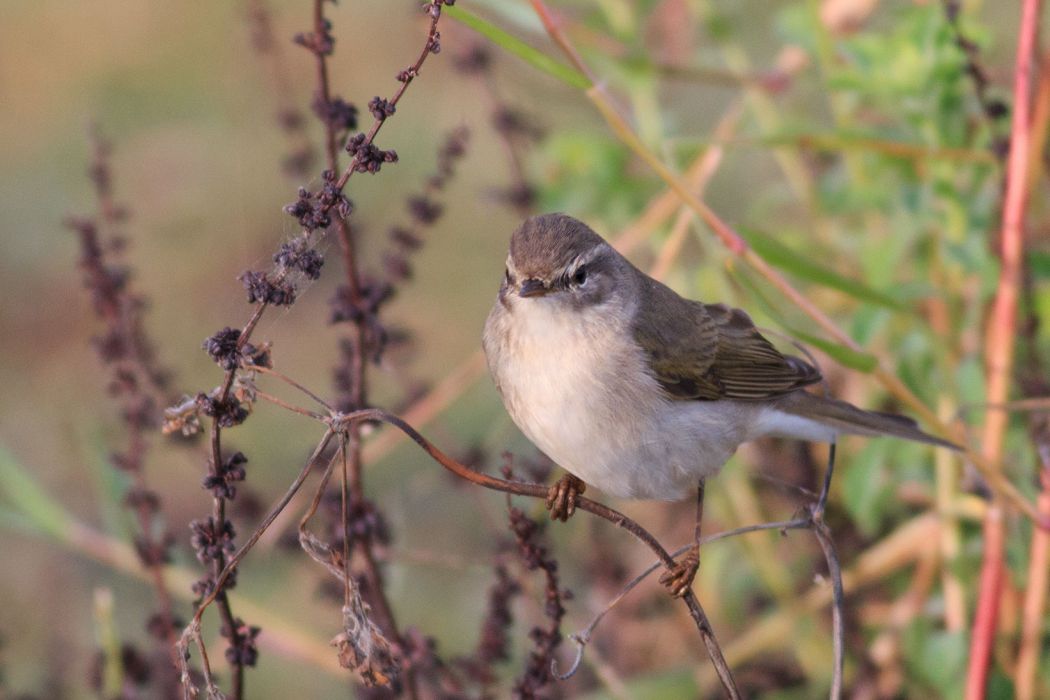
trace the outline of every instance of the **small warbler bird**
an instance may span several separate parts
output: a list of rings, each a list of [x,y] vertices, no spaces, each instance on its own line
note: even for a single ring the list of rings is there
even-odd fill
[[[553,486],[547,502],[554,518],[567,519],[585,482],[620,498],[676,500],[684,497],[721,469],[741,443],[766,436],[780,436],[832,443],[839,434],[887,435],[958,449],[953,444],[921,431],[911,418],[862,410],[848,403],[811,394],[804,388],[821,380],[820,371],[802,359],[782,354],[760,334],[746,312],[726,306],[689,300],[640,271],[585,224],[562,213],[530,217],[512,235],[505,273],[497,298],[485,324],[483,343],[491,375],[513,421],[539,449],[573,475]]]

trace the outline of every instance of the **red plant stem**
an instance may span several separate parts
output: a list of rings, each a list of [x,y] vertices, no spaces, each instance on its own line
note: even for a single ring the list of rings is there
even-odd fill
[[[1023,4],[1015,68],[1011,137],[1000,241],[1001,272],[988,323],[985,348],[987,376],[986,401],[999,404],[1008,400],[1016,332],[1016,320],[1023,265],[1023,221],[1028,192],[1027,178],[1030,132],[1030,87],[1035,41],[1041,0],[1025,0]],[[980,579],[980,588],[972,631],[965,697],[969,700],[978,700],[985,695],[992,649],[996,631],[1004,568],[1004,517],[1002,504],[993,499],[983,524],[984,548]],[[986,413],[981,453],[995,468],[1001,469],[1002,450],[1008,418],[1008,412],[992,411]]]
[[[1029,566],[1022,615],[1022,631],[1015,678],[1017,700],[1031,700],[1036,697],[1037,668],[1041,649],[1041,632],[1043,626],[1048,583],[1050,576],[1050,532],[1034,527],[1030,549]],[[1042,467],[1040,477],[1042,488],[1036,504],[1042,514],[1050,516],[1050,445],[1036,445],[1041,453]]]

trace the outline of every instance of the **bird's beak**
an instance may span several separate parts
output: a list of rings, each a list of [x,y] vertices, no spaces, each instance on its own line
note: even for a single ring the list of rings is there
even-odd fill
[[[526,298],[545,295],[550,291],[540,279],[525,279],[520,285],[519,296]]]

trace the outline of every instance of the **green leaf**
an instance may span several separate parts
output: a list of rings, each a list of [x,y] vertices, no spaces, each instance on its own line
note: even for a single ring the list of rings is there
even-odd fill
[[[841,472],[841,492],[843,503],[863,534],[869,537],[874,536],[886,515],[886,507],[890,499],[892,482],[886,473],[885,444],[871,441],[849,463]]]
[[[784,333],[791,336],[800,343],[816,347],[840,364],[869,374],[874,371],[878,364],[878,360],[875,356],[862,352],[823,338],[818,337],[790,327],[782,322],[778,321]],[[739,280],[746,289],[751,292],[772,318],[778,319],[780,315],[776,306],[764,293],[751,277],[741,268],[733,268],[730,273],[734,279]]]
[[[531,65],[573,87],[586,90],[592,86],[591,81],[584,75],[578,71],[557,61],[496,26],[464,9],[460,6],[446,6],[442,12],[485,37],[501,48],[517,56]]]
[[[798,330],[785,327],[785,331],[804,344],[811,345],[817,348],[832,358],[841,365],[867,373],[873,372],[878,364],[878,359],[874,356],[848,347]]]
[[[49,496],[40,484],[17,460],[4,446],[0,444],[0,493],[11,507],[26,521],[28,526],[36,527],[59,538],[63,537],[70,521],[67,513],[58,503]]]
[[[1016,689],[1013,680],[996,667],[992,672],[988,680],[987,695],[988,700],[1011,700],[1017,697]]]
[[[967,650],[967,640],[965,632],[944,632],[933,629],[927,624],[920,620],[913,623],[904,633],[905,661],[914,675],[936,689],[938,697],[961,697],[962,679],[965,674]]]
[[[0,529],[2,529],[36,535],[42,534],[40,528],[35,524],[23,516],[19,511],[2,506],[0,506]]]
[[[1028,263],[1033,276],[1035,279],[1050,279],[1050,251],[1031,251],[1027,253]]]
[[[771,236],[750,229],[747,233],[748,243],[769,263],[798,277],[842,292],[863,301],[900,311],[910,311],[909,307],[901,302],[881,292],[872,289],[861,283],[843,276],[788,248]]]

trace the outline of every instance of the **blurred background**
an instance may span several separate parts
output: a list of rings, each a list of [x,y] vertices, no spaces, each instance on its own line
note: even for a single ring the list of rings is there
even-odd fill
[[[510,451],[521,478],[539,458],[505,414],[478,356],[482,324],[499,285],[509,234],[528,212],[564,211],[587,222],[684,295],[744,307],[758,323],[812,345],[837,396],[872,409],[904,411],[871,375],[876,357],[943,419],[980,425],[984,386],[982,320],[998,274],[995,255],[1019,4],[850,0],[576,0],[552,3],[566,31],[650,150],[703,189],[703,198],[866,350],[859,353],[836,344],[671,199],[659,179],[618,140],[583,94],[446,16],[441,21],[441,52],[430,57],[376,141],[399,156],[375,176],[356,175],[348,186],[361,265],[398,283],[381,320],[408,333],[369,371],[371,402],[405,413],[442,450],[494,473]],[[238,276],[246,269],[269,269],[274,251],[300,229],[281,208],[321,182],[323,129],[313,115],[314,57],[290,39],[311,27],[313,5],[299,0],[205,3],[6,1],[0,29],[0,220],[2,227],[0,334],[0,539],[4,558],[0,588],[0,697],[97,697],[101,650],[125,644],[156,651],[144,627],[155,597],[128,548],[139,525],[122,503],[130,478],[110,463],[127,433],[91,339],[103,332],[78,268],[78,238],[62,221],[99,209],[89,171],[95,131],[109,141],[113,194],[129,215],[121,225],[131,289],[149,299],[143,322],[161,365],[171,371],[169,400],[215,388],[223,373],[200,347],[206,337],[251,316]],[[847,685],[853,697],[959,696],[965,670],[987,488],[959,459],[918,445],[857,439],[843,442],[828,516],[851,587],[846,606]],[[543,576],[522,570],[502,496],[458,483],[416,449],[381,430],[366,445],[365,489],[386,520],[390,540],[377,548],[399,625],[434,639],[445,662],[475,654],[495,561],[503,561],[524,590],[511,601],[510,658],[497,664],[494,697],[507,696],[531,649],[530,628],[543,622]],[[705,547],[696,589],[748,696],[806,699],[827,692],[831,676],[831,637],[823,559],[811,534],[772,532],[737,538]],[[247,697],[332,697],[358,693],[325,645],[339,630],[339,603],[323,591],[324,574],[294,544],[295,515],[279,522],[242,565],[231,605],[248,624],[261,626],[259,665],[247,672]],[[649,579],[599,626],[578,675],[540,690],[541,697],[698,697],[720,692],[687,613]],[[361,130],[371,123],[368,100],[392,94],[425,41],[428,21],[414,0],[348,0],[325,7],[336,42],[329,64],[332,90],[357,106]],[[773,441],[744,448],[708,487],[708,531],[793,516],[821,481],[825,449]],[[651,559],[648,551],[607,523],[579,516],[542,534],[571,598],[561,632],[578,632]],[[301,289],[295,307],[268,310],[252,339],[271,342],[275,367],[323,396],[331,396],[344,327],[329,325],[329,301],[343,277],[334,237],[321,278]],[[232,515],[240,543],[298,472],[323,432],[315,423],[265,403],[223,439],[250,459]],[[150,434],[144,473],[161,500],[160,525],[174,536],[169,582],[179,618],[191,615],[189,583],[199,574],[188,523],[210,513],[204,444]],[[1041,162],[1029,205],[1031,245],[1017,372],[1037,372],[1048,346],[1031,321],[1050,312],[1050,247]],[[1012,697],[1019,607],[1028,564],[1030,525],[1011,518],[1001,634],[989,686],[995,697]],[[527,2],[461,0],[456,5],[562,62]],[[692,504],[614,503],[673,549],[691,538]],[[1038,460],[1024,415],[1016,415],[1007,438],[1007,478],[1033,499]],[[450,133],[467,129],[466,148],[439,190],[427,187]],[[423,244],[405,259],[390,260],[389,229],[410,226]],[[229,679],[213,614],[204,630],[221,683]],[[410,199],[424,192],[443,207],[438,220],[424,226]],[[304,406],[306,399],[269,380],[267,390]],[[516,505],[543,522],[542,505],[524,500]],[[154,682],[126,696],[161,697]],[[1043,672],[1036,693],[1050,698],[1050,675]],[[571,643],[557,657],[570,664]]]

